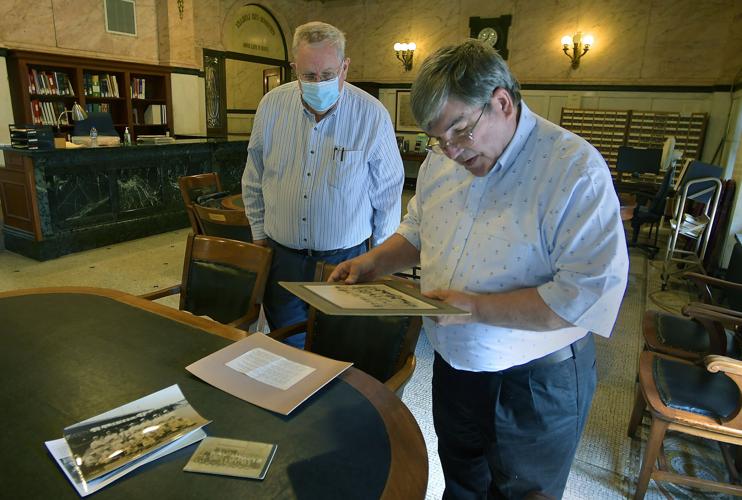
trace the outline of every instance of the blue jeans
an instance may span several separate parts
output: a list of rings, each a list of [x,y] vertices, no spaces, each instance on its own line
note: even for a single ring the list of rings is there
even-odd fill
[[[360,255],[366,252],[367,248],[366,241],[349,249],[339,250],[330,254],[324,253],[318,256],[305,255],[282,246],[272,240],[268,239],[268,244],[274,251],[271,267],[264,295],[263,305],[266,317],[271,330],[296,324],[307,320],[308,312],[307,304],[279,285],[278,281],[301,282],[314,281],[316,263],[322,261],[332,264],[336,264]],[[287,338],[283,342],[303,350],[306,334],[303,332]]]
[[[438,447],[445,480],[443,499],[482,499],[497,498],[520,499],[538,493],[561,499],[597,383],[594,342],[591,336],[586,345],[572,357],[558,363],[523,370],[511,369],[495,372],[469,372],[451,367],[436,352],[433,371],[433,413],[435,430],[439,440]]]

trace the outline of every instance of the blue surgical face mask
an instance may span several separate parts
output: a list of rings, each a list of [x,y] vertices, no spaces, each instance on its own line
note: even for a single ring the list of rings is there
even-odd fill
[[[301,81],[302,98],[313,110],[319,113],[323,113],[330,109],[337,101],[339,97],[339,76],[333,79],[319,82],[307,82]]]

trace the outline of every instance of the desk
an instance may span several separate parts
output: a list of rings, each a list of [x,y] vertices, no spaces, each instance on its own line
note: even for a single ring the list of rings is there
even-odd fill
[[[196,445],[146,465],[95,494],[95,498],[369,498],[412,499],[424,497],[427,483],[427,455],[422,435],[412,415],[396,396],[373,378],[351,367],[288,416],[271,413],[216,389],[188,373],[183,367],[243,336],[238,330],[114,290],[69,287],[0,293],[0,403],[4,427],[0,436],[3,495],[32,498],[80,498],[43,447],[43,441],[60,437],[63,427],[176,383],[196,410],[212,422],[205,429],[212,436],[278,443],[276,455],[264,482],[182,472]]]
[[[201,140],[181,140],[171,144],[108,148],[59,149],[31,151],[0,147],[4,155],[5,167],[0,169],[0,204],[4,219],[3,227],[5,246],[8,250],[39,260],[46,260],[70,253],[143,237],[189,226],[177,180],[181,176],[213,171],[218,173],[226,190],[238,191],[247,153],[247,143],[243,141]]]

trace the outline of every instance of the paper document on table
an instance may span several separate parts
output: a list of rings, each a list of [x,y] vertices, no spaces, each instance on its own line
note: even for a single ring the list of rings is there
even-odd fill
[[[254,333],[242,340],[232,343],[186,367],[188,371],[216,387],[244,400],[266,409],[286,415],[348,368],[352,363],[335,360],[289,346],[260,333]]]
[[[255,348],[226,363],[227,366],[248,376],[258,381],[283,390],[290,388],[315,370],[314,368],[294,362],[261,348]]]

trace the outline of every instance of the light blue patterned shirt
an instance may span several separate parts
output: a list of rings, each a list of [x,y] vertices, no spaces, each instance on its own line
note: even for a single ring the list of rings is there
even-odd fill
[[[389,114],[381,103],[365,92],[346,82],[336,106],[319,123],[302,105],[298,83],[294,81],[274,89],[263,98],[258,107],[248,148],[248,156],[242,180],[243,198],[254,239],[261,239],[267,236],[285,246],[298,249],[331,250],[352,247],[371,237],[373,246],[379,244],[395,231],[401,218],[401,195],[404,178],[404,172]]]
[[[443,327],[426,318],[424,328],[434,349],[454,368],[473,371],[498,371],[541,357],[568,345],[591,331],[606,337],[611,333],[627,283],[628,257],[619,204],[606,163],[598,152],[583,139],[534,114],[522,103],[518,125],[513,138],[491,171],[485,177],[476,177],[443,155],[430,154],[420,168],[415,197],[409,202],[407,215],[397,231],[421,251],[422,291],[440,288],[479,293],[503,292],[535,286],[543,301],[558,315],[575,326],[554,331],[540,332],[498,327],[479,323]]]

